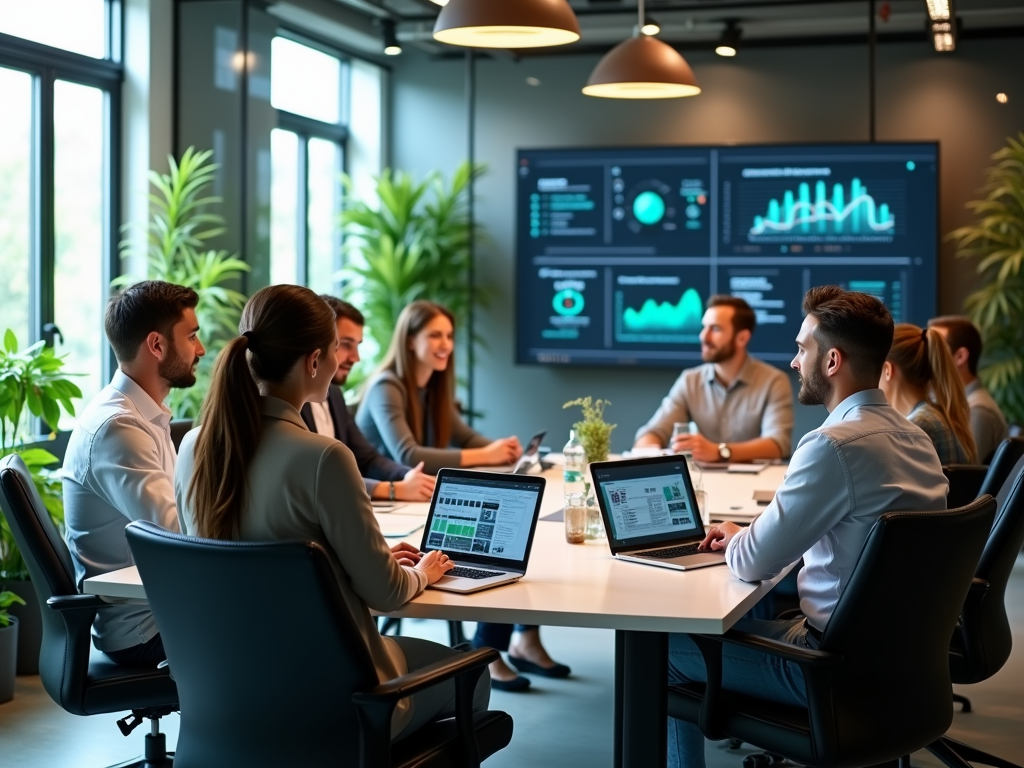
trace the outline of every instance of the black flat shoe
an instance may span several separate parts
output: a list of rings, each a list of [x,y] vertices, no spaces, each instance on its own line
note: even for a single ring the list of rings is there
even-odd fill
[[[521,676],[517,676],[510,680],[499,680],[491,677],[491,689],[511,692],[523,692],[530,688],[531,682],[528,678]]]
[[[551,667],[544,667],[528,660],[510,655],[509,653],[508,658],[511,663],[519,672],[526,673],[535,674],[551,678],[564,678],[570,676],[571,670],[567,665],[556,663]]]

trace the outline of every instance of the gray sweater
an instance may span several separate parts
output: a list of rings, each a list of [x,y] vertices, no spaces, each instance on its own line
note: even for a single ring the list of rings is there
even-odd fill
[[[356,416],[356,423],[365,436],[382,454],[406,466],[413,466],[424,461],[424,471],[432,475],[444,467],[459,467],[461,463],[461,449],[487,446],[490,441],[469,427],[453,406],[450,448],[427,447],[417,442],[410,424],[406,406],[406,386],[392,371],[381,371],[369,381]],[[433,424],[424,423],[424,436],[433,434]]]

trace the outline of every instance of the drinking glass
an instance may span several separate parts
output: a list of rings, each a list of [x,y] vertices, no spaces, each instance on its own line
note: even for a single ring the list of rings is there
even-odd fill
[[[586,537],[587,511],[585,495],[581,493],[567,493],[564,498],[564,519],[566,542],[573,544],[583,543]]]
[[[695,494],[699,512],[702,523],[706,530],[710,525],[710,513],[708,508],[706,491],[702,489],[695,490]]]

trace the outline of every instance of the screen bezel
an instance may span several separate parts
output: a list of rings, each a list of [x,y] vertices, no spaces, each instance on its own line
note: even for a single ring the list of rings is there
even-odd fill
[[[526,153],[567,153],[612,152],[692,150],[822,149],[832,148],[925,147],[934,148],[935,161],[935,249],[932,260],[935,288],[929,317],[934,317],[938,312],[939,291],[941,280],[940,250],[943,237],[941,223],[942,177],[941,144],[937,139],[875,142],[847,141],[825,141],[796,143],[788,142],[761,142],[745,144],[698,144],[613,146],[609,145],[557,147],[550,146],[520,147],[516,148],[515,169],[519,168]],[[544,360],[522,355],[520,315],[520,270],[521,248],[519,241],[520,202],[519,173],[515,172],[515,200],[514,295],[514,365],[521,366],[595,368],[599,369],[620,368],[680,369],[700,365],[700,361],[683,364],[678,361],[630,358],[624,354],[621,359],[607,362],[592,360],[555,359],[554,355]],[[768,361],[772,366],[788,372],[789,362]]]
[[[706,536],[706,529],[700,514],[686,459],[682,454],[672,454],[664,456],[650,457],[591,463],[590,467],[599,506],[605,527],[607,541],[613,555],[641,549],[648,549],[653,545],[670,545],[701,540]],[[682,464],[682,475],[687,496],[687,502],[691,509],[696,511],[698,530],[690,534],[655,534],[648,536],[631,538],[627,541],[611,538],[614,527],[605,500],[604,488],[597,476],[598,470],[612,470],[624,468],[646,467],[659,468],[663,465],[677,465]]]
[[[420,549],[424,554],[437,549],[428,545],[429,535],[443,481],[484,481],[493,486],[509,485],[513,484],[537,488],[537,499],[531,520],[529,533],[523,557],[519,560],[492,557],[469,552],[446,552],[451,559],[463,563],[521,572],[525,573],[529,559],[539,518],[546,485],[544,477],[519,475],[484,471],[443,468],[438,473],[428,515],[425,523]]]

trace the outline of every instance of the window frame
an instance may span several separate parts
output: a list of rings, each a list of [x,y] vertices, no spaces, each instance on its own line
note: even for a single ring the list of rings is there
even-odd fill
[[[336,58],[345,70],[341,84],[341,117],[338,123],[328,123],[271,106],[277,117],[276,128],[296,134],[298,138],[298,199],[296,209],[304,212],[297,228],[297,266],[295,278],[298,284],[308,286],[310,269],[309,228],[309,140],[316,138],[335,143],[341,155],[340,173],[347,173],[349,156],[348,145],[350,134],[348,119],[350,115],[348,69],[353,55],[315,39],[284,24],[278,24],[276,35]],[[342,245],[339,233],[338,256],[342,257]]]
[[[29,303],[28,311],[29,339],[23,340],[27,345],[42,339],[52,347],[57,333],[55,298],[56,226],[55,205],[55,128],[54,124],[55,84],[58,80],[99,89],[103,92],[105,112],[104,136],[107,161],[104,165],[103,192],[104,216],[102,274],[106,286],[120,273],[119,240],[121,218],[122,86],[124,74],[121,62],[123,10],[120,0],[108,0],[106,5],[107,59],[97,59],[0,32],[0,66],[29,74],[33,79],[30,226]],[[102,357],[101,381],[109,380],[116,366],[112,351]]]

